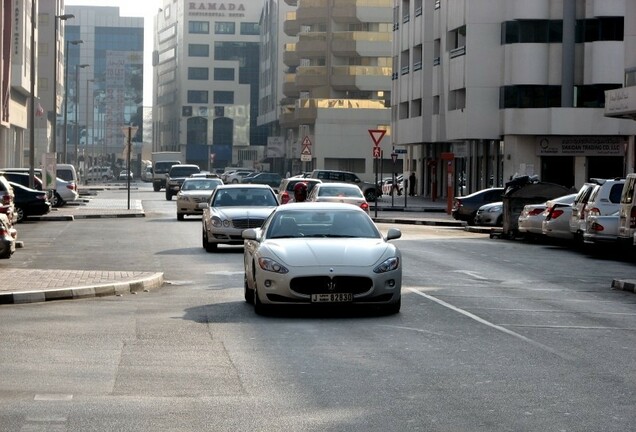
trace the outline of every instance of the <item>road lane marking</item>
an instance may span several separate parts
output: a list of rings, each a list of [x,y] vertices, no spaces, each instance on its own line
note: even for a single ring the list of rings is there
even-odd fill
[[[571,361],[575,360],[574,358],[565,354],[559,352],[549,347],[510,330],[490,322],[476,315],[455,306],[428,294],[422,292],[413,288],[407,288],[409,291],[426,298],[438,304],[461,314],[482,324],[519,339],[531,345],[553,354],[563,359]]]
[[[476,279],[481,280],[489,280],[489,279],[480,275],[476,272],[471,271],[467,270],[453,270],[452,272],[458,273],[462,273],[470,276]]]

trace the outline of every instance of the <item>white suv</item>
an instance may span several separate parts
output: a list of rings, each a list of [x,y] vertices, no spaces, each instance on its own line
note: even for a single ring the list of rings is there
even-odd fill
[[[94,182],[101,181],[105,182],[114,179],[113,173],[110,167],[106,166],[94,166],[89,168],[86,176],[86,180]]]
[[[621,194],[625,180],[623,179],[591,179],[590,183],[585,183],[578,193],[572,206],[572,214],[570,220],[570,230],[574,237],[575,241],[582,242],[586,227],[586,221],[587,215],[591,213],[596,216],[602,216],[611,214],[617,211],[619,206]]]

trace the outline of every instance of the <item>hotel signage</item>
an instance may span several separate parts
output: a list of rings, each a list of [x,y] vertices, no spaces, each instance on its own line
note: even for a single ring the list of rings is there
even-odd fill
[[[188,11],[189,15],[202,16],[228,17],[235,18],[245,17],[245,7],[243,3],[225,2],[188,2]]]

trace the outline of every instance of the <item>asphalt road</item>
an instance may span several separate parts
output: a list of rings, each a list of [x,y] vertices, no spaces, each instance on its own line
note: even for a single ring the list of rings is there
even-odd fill
[[[200,220],[175,221],[174,202],[166,202],[163,194],[140,190],[134,197],[143,201],[146,218],[24,223],[19,232],[26,248],[1,265],[18,267],[148,271],[163,271],[168,284],[162,289],[134,295],[0,307],[0,431],[188,431],[203,430],[226,431],[619,431],[632,430],[635,420],[636,298],[634,294],[610,289],[612,278],[633,277],[634,263],[593,257],[559,246],[500,240],[454,228],[406,225],[400,244],[405,264],[402,312],[393,316],[378,316],[362,312],[318,313],[291,312],[269,317],[258,317],[243,300],[242,248],[222,247],[217,254],[207,254],[201,246]]]

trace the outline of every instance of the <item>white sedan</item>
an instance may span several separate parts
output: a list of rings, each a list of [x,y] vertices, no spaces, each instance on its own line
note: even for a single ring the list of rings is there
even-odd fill
[[[293,203],[276,208],[261,228],[244,230],[244,293],[246,302],[254,304],[256,314],[262,314],[275,305],[361,305],[378,307],[387,313],[398,313],[401,305],[402,266],[401,251],[388,240],[401,238],[401,231],[392,227],[384,237],[367,213],[360,208],[334,203]]]
[[[322,202],[341,203],[352,204],[359,207],[369,214],[369,205],[360,187],[355,184],[331,182],[316,184],[309,193],[306,200],[308,202]]]
[[[216,188],[224,183],[218,178],[192,177],[185,179],[177,195],[176,204],[177,220],[182,221],[186,215],[203,215],[203,210],[200,205],[207,202]]]

